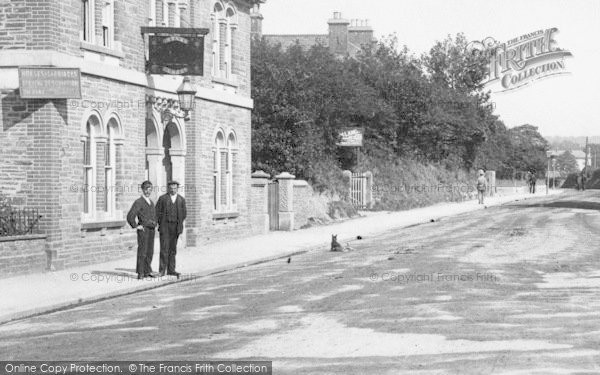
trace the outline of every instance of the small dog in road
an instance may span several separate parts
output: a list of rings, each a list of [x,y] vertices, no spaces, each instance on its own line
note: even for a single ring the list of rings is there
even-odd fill
[[[354,249],[347,245],[345,247],[340,244],[337,240],[337,235],[332,235],[331,247],[330,251],[335,252],[345,252],[349,251],[354,250]]]

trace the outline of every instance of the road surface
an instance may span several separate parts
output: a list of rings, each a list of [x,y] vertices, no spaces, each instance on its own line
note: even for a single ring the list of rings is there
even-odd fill
[[[507,204],[351,242],[355,250],[345,253],[318,251],[241,269],[32,318],[0,326],[0,360],[193,360],[253,358],[273,361],[274,374],[391,374],[448,373],[501,374],[600,373],[600,250],[598,246],[600,230],[600,191],[588,191]]]

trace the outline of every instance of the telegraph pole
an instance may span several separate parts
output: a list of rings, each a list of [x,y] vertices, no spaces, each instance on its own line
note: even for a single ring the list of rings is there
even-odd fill
[[[588,159],[589,147],[588,142],[588,138],[586,135],[585,157],[585,162],[584,167],[585,169],[588,165]],[[587,173],[587,170],[586,171]]]

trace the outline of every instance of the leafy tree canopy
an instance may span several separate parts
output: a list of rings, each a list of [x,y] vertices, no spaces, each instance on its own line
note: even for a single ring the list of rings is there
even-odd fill
[[[255,105],[252,115],[252,167],[272,173],[287,171],[310,181],[319,188],[336,188],[341,180],[341,170],[357,165],[357,154],[336,146],[341,128],[358,127],[364,128],[364,141],[361,152],[372,159],[387,160],[413,159],[424,162],[444,163],[449,169],[480,168],[502,170],[535,168],[543,171],[548,144],[532,125],[524,125],[510,130],[494,115],[488,92],[484,92],[480,84],[486,69],[484,57],[467,53],[467,41],[463,34],[436,43],[428,53],[418,57],[411,55],[406,47],[399,49],[396,35],[381,39],[376,45],[367,46],[354,58],[340,58],[331,54],[327,48],[319,45],[306,49],[297,44],[285,50],[264,40],[254,40],[252,47],[252,95]]]

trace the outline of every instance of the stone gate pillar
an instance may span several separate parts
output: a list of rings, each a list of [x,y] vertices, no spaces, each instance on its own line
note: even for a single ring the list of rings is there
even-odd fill
[[[347,201],[351,201],[351,197],[352,179],[352,172],[348,170],[344,170],[343,172],[342,170],[343,180],[346,187],[345,191],[342,195],[342,200]]]
[[[364,203],[365,203],[365,207],[370,208],[372,208],[373,204],[373,176],[372,172],[369,171],[365,173],[366,179],[366,184],[364,192],[365,196]]]
[[[278,180],[279,190],[279,230],[286,231],[292,231],[294,227],[293,191],[293,183],[295,176],[288,173],[288,172],[284,172],[274,177]]]
[[[251,174],[251,183],[252,205],[251,224],[253,233],[257,233],[261,234],[268,233],[270,221],[268,210],[268,186],[270,175],[261,170]]]

